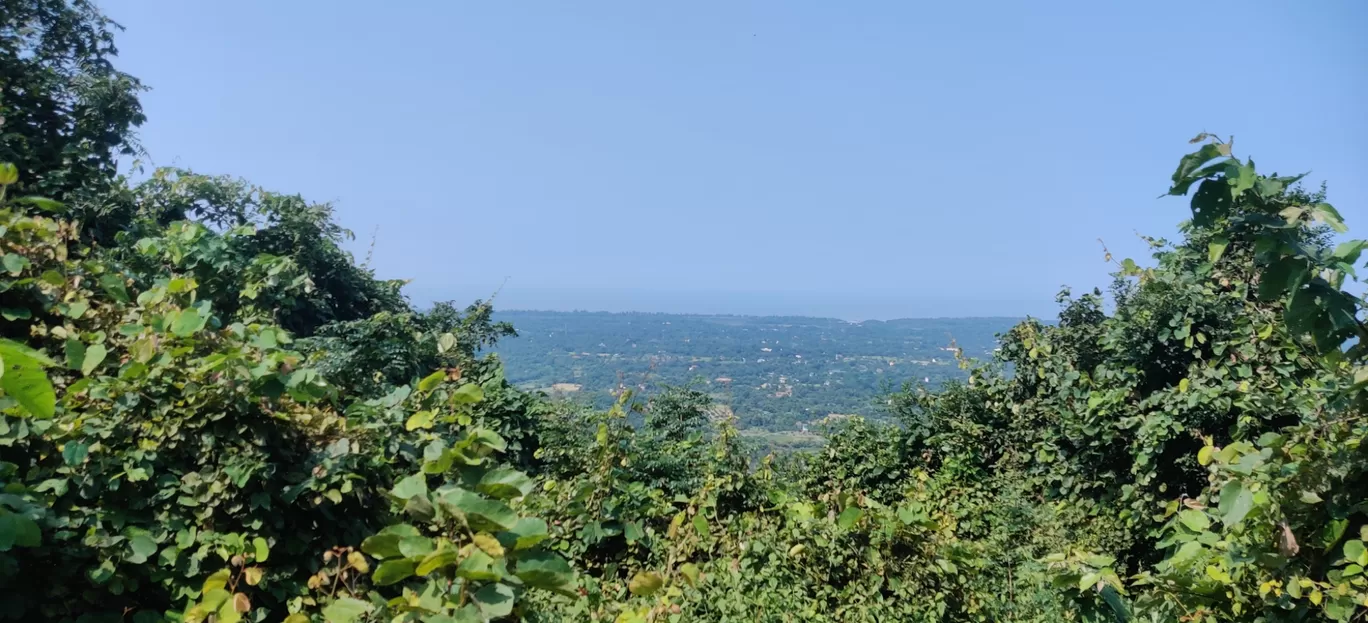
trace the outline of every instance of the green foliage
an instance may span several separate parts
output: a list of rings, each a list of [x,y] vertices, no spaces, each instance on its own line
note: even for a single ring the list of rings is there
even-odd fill
[[[1353,621],[1368,613],[1368,419],[1368,347],[1355,269],[1368,242],[1331,240],[1346,229],[1340,212],[1287,176],[1264,175],[1217,138],[1203,134],[1172,176],[1171,195],[1190,195],[1193,217],[1176,243],[1153,239],[1154,266],[1120,260],[1108,307],[1101,292],[1062,296],[1058,322],[1024,321],[1005,333],[992,362],[959,361],[961,379],[934,390],[912,383],[890,398],[893,421],[837,420],[821,452],[759,459],[711,394],[697,387],[665,388],[641,403],[625,390],[603,411],[551,402],[508,385],[499,358],[480,354],[512,331],[484,303],[419,311],[339,248],[344,235],[328,208],[233,180],[162,170],[135,187],[114,176],[113,163],[139,122],[136,82],[110,68],[109,24],[83,1],[0,0],[1,105],[6,121],[0,176],[0,608],[0,619],[34,621],[328,622],[533,620],[696,621]]]
[[[608,409],[623,386],[643,395],[661,395],[670,386],[690,385],[709,394],[717,405],[735,412],[743,432],[756,439],[774,438],[763,433],[786,433],[813,446],[821,421],[832,414],[886,417],[885,395],[906,380],[921,380],[929,389],[966,376],[955,364],[952,342],[972,356],[991,356],[996,334],[1009,328],[1020,319],[1005,318],[909,319],[852,323],[843,320],[795,317],[753,317],[644,313],[502,311],[497,316],[518,326],[519,337],[502,340],[496,348],[513,383],[599,409]]]
[[[8,166],[0,178],[0,185],[12,185],[11,194],[49,197],[69,203],[79,215],[94,215],[93,200],[115,185],[114,178],[118,157],[139,152],[133,130],[145,121],[137,96],[143,89],[138,80],[113,68],[112,61],[117,54],[112,35],[119,27],[99,13],[92,3],[82,0],[2,0],[0,8],[0,160]]]

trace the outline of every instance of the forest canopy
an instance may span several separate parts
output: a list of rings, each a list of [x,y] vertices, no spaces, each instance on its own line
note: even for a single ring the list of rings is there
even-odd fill
[[[0,618],[19,621],[149,622],[612,621],[1352,621],[1368,613],[1368,477],[1364,303],[1354,276],[1368,242],[1344,239],[1345,223],[1324,193],[1299,186],[1300,176],[1261,172],[1226,139],[1202,133],[1158,189],[1192,206],[1177,241],[1151,239],[1152,258],[1119,259],[1110,289],[1066,297],[1055,322],[1027,320],[1007,329],[990,359],[961,359],[965,380],[893,392],[889,422],[849,418],[817,453],[754,458],[730,419],[715,417],[710,395],[689,387],[622,393],[608,408],[576,407],[513,386],[488,348],[513,332],[484,302],[419,309],[350,256],[330,207],[233,178],[163,168],[136,182],[118,173],[119,157],[137,152],[141,83],[115,69],[117,28],[84,0],[0,0],[0,570]]]

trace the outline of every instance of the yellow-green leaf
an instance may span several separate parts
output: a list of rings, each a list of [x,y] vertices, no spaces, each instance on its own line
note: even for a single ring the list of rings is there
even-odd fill
[[[430,429],[433,425],[435,414],[431,411],[418,411],[410,416],[405,423],[405,429],[409,431],[420,429]]]
[[[343,597],[337,599],[322,610],[326,623],[352,623],[373,609],[372,605],[364,601],[348,597]]]
[[[497,539],[488,533],[482,532],[472,536],[473,543],[480,549],[494,558],[502,557],[505,554],[504,549]]]
[[[208,577],[203,584],[201,589],[203,593],[207,594],[216,589],[225,589],[230,578],[230,570],[224,567]]]
[[[269,549],[267,541],[261,537],[254,537],[252,541],[254,552],[255,561],[259,563],[267,560],[269,556]]]
[[[372,581],[381,586],[393,584],[413,576],[416,569],[416,563],[407,559],[396,559],[382,562],[376,569],[372,577]]]
[[[445,379],[447,373],[443,370],[439,370],[420,380],[418,384],[418,390],[422,392],[429,392],[439,386]]]
[[[628,588],[630,592],[639,596],[649,596],[653,594],[661,588],[663,584],[663,579],[658,573],[652,572],[638,572],[629,582]]]
[[[696,587],[698,584],[700,573],[699,567],[692,563],[683,563],[679,568],[680,573],[690,585]]]
[[[107,356],[106,348],[100,344],[93,344],[87,348],[80,368],[83,374],[90,375]]]

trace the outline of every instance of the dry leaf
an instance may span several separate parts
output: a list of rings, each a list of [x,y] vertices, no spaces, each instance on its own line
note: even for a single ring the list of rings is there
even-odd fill
[[[1281,529],[1278,544],[1281,554],[1286,557],[1292,557],[1297,555],[1300,549],[1296,539],[1286,522],[1281,522]]]

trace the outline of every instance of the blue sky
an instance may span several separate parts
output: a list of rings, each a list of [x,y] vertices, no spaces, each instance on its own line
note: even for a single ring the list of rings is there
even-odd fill
[[[1050,314],[1060,285],[1086,289],[1109,282],[1098,238],[1121,258],[1146,253],[1136,234],[1171,235],[1188,210],[1181,199],[1156,200],[1190,136],[1204,130],[1236,135],[1236,152],[1253,155],[1262,171],[1312,172],[1353,227],[1368,228],[1368,116],[1368,3],[1352,0],[1307,3],[1071,2],[373,2],[104,0],[105,12],[124,25],[120,65],[153,87],[143,100],[150,120],[140,133],[152,163],[241,176],[267,187],[335,203],[342,223],[358,234],[351,248],[363,257],[374,233],[373,265],[382,276],[413,279],[407,290],[416,302],[484,297],[499,289],[498,307],[824,315],[853,319],[923,316]]]

